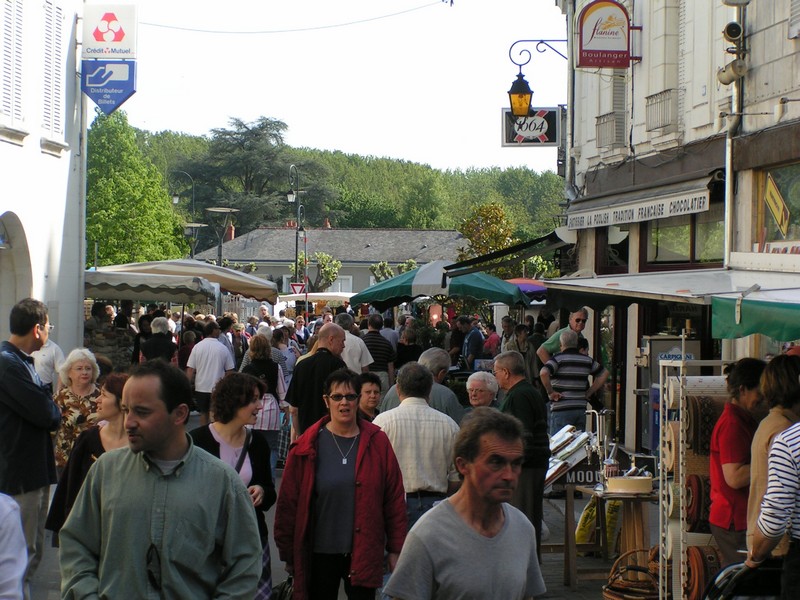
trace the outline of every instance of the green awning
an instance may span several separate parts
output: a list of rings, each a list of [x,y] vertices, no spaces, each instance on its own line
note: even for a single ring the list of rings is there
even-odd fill
[[[788,341],[800,339],[800,289],[786,289],[755,292],[745,297],[728,295],[712,297],[712,337],[717,338],[738,338],[758,333],[780,341]]]

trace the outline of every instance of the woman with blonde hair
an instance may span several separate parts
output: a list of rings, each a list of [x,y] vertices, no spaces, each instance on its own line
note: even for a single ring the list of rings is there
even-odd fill
[[[64,469],[75,442],[80,434],[96,422],[96,399],[101,394],[96,384],[100,370],[94,354],[86,348],[77,348],[71,351],[59,368],[59,378],[64,386],[54,396],[54,401],[62,413],[61,425],[55,437],[55,453],[57,468]]]

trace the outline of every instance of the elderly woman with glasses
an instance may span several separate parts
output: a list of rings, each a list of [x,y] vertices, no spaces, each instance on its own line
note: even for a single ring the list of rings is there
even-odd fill
[[[57,535],[69,514],[89,470],[99,456],[108,451],[128,446],[128,437],[124,426],[125,416],[121,407],[122,390],[128,377],[126,373],[110,373],[101,386],[100,393],[96,400],[96,415],[102,426],[90,427],[77,438],[64,471],[56,488],[46,521],[46,529],[54,531],[53,544],[57,546]]]
[[[78,436],[97,421],[96,410],[96,400],[101,395],[96,383],[100,373],[99,366],[93,353],[85,348],[77,348],[70,352],[66,359],[59,367],[59,379],[65,387],[54,394],[54,401],[62,413],[62,422],[55,438],[55,455],[57,467],[63,471]]]
[[[290,449],[281,483],[275,518],[275,541],[288,572],[294,576],[294,600],[336,600],[342,579],[348,600],[374,599],[376,590],[383,582],[385,550],[390,571],[394,568],[405,538],[407,523],[405,495],[400,468],[388,437],[375,425],[357,416],[360,385],[359,375],[345,368],[332,372],[325,382],[323,398],[329,414],[307,429]]]
[[[477,371],[471,375],[467,380],[466,387],[471,407],[469,410],[483,406],[494,408],[499,408],[499,403],[496,398],[499,388],[497,381],[493,374],[485,371]]]

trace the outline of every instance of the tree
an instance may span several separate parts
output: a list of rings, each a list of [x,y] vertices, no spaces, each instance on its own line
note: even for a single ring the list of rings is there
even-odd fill
[[[370,265],[369,269],[376,282],[379,282],[393,278],[395,275],[394,271],[387,261],[380,261],[380,262]]]
[[[419,264],[413,259],[409,259],[397,265],[398,274],[402,274],[417,268]]]
[[[308,292],[322,292],[328,289],[338,277],[338,273],[342,266],[341,261],[336,260],[329,254],[322,252],[315,252],[311,259],[307,258],[305,252],[300,252],[298,256],[298,261],[300,268],[300,276],[304,281],[308,276]],[[312,281],[308,274],[308,269],[312,266],[316,266],[317,272],[316,276]],[[288,265],[293,276],[295,275],[295,265]]]
[[[188,245],[183,235],[183,221],[173,210],[171,201],[164,189],[162,177],[153,164],[144,157],[136,143],[136,132],[128,123],[126,114],[119,110],[108,116],[97,110],[95,120],[87,134],[87,201],[86,234],[88,244],[98,243],[97,262],[102,265],[180,258],[188,253]],[[88,251],[87,261],[94,254]]]

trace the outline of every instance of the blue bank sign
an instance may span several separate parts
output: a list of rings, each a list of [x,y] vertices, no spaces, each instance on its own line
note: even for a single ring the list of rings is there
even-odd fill
[[[135,61],[115,60],[82,60],[81,89],[107,115],[112,113],[136,92]]]

